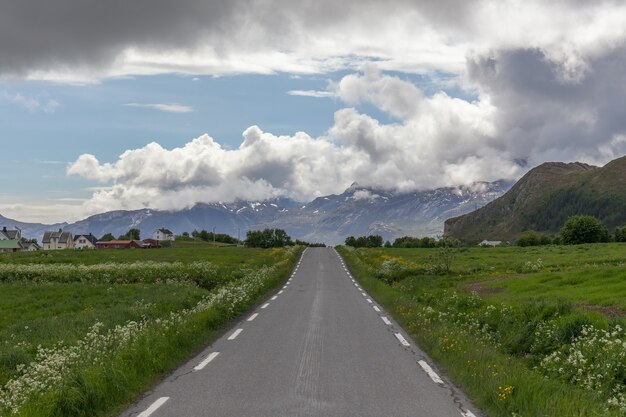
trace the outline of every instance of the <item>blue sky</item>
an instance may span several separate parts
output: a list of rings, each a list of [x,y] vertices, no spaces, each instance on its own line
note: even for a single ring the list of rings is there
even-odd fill
[[[0,139],[5,171],[0,180],[0,214],[26,221],[71,221],[108,210],[143,208],[177,210],[204,202],[284,196],[304,201],[322,195],[340,192],[352,182],[401,191],[519,178],[530,168],[545,161],[580,161],[599,165],[626,153],[626,112],[623,108],[624,92],[617,86],[626,84],[626,6],[616,1],[581,5],[577,0],[549,3],[533,0],[522,3],[513,0],[465,2],[460,0],[301,2],[282,0],[234,0],[230,2],[181,0],[175,7],[163,0],[136,0],[132,6],[122,2],[99,7],[73,0],[61,3],[25,0],[5,6],[2,17],[11,23],[0,25]],[[38,25],[26,25],[33,15],[39,16]]]

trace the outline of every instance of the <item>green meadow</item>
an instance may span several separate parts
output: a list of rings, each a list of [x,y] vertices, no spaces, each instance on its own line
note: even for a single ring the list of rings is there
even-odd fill
[[[114,415],[167,372],[211,340],[222,327],[245,311],[288,277],[302,248],[261,250],[236,247],[215,247],[209,244],[186,244],[160,249],[34,252],[0,255],[0,416],[82,416],[89,417]]]
[[[361,283],[404,327],[424,350],[436,360],[442,370],[461,386],[481,409],[491,416],[626,416],[626,263],[626,244],[604,244],[521,248],[515,247],[439,249],[354,249],[341,246],[340,251]],[[450,272],[443,266],[448,259]]]

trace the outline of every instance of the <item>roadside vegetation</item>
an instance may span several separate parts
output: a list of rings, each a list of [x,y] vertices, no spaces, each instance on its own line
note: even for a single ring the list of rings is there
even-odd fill
[[[509,247],[363,248],[339,247],[340,251],[363,286],[392,313],[425,351],[463,388],[479,407],[492,417],[583,416],[626,416],[626,247],[619,243],[600,244]]]
[[[0,416],[58,417],[93,417],[114,415],[167,372],[211,340],[222,327],[242,313],[288,276],[303,248],[297,246],[289,249],[278,248],[265,250],[231,247],[214,247],[205,245],[146,250],[60,251],[0,255],[0,394]]]

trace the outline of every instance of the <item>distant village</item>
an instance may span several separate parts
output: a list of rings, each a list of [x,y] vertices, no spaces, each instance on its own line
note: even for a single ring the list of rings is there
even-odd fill
[[[75,249],[79,250],[98,249],[143,249],[160,248],[164,242],[171,242],[175,240],[175,235],[169,230],[165,228],[156,229],[151,238],[141,240],[137,239],[113,239],[111,234],[107,234],[112,239],[103,239],[99,240],[92,234],[80,234],[74,235],[70,232],[64,231],[60,229],[57,231],[45,231],[40,245],[36,240],[28,240],[22,237],[21,229],[17,227],[9,230],[5,225],[0,232],[0,253],[11,252],[27,252],[41,250],[58,250]]]

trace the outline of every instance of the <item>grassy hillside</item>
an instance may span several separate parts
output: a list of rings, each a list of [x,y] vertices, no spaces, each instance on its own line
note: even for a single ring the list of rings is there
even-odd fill
[[[626,358],[623,343],[626,338],[626,304],[623,299],[626,292],[626,244],[597,244],[561,247],[555,246],[528,248],[465,248],[453,253],[450,274],[444,274],[438,265],[443,262],[441,249],[362,249],[340,248],[353,273],[361,283],[405,328],[422,348],[438,362],[439,368],[459,383],[477,405],[491,417],[530,416],[626,416]]]
[[[626,222],[626,156],[611,162],[601,168],[592,167],[584,164],[545,163],[531,170],[504,195],[484,207],[466,215],[448,219],[445,223],[445,234],[472,243],[485,239],[498,240],[512,240],[528,229],[551,234],[557,233],[569,216],[580,214],[586,214],[596,216],[610,229],[623,226]]]

